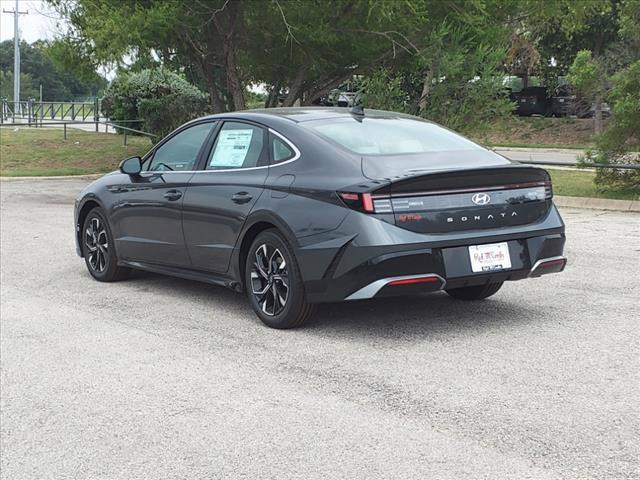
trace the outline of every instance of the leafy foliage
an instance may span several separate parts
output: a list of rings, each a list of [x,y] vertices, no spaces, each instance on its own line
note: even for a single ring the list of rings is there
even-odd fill
[[[400,111],[421,116],[443,124],[453,129],[464,130],[472,126],[476,128],[489,120],[509,115],[512,108],[502,84],[502,76],[500,70],[500,62],[504,58],[506,45],[489,47],[475,42],[475,38],[467,38],[459,32],[447,30],[446,34],[440,38],[436,48],[430,49],[402,70],[393,72],[382,68],[364,79],[365,106]]]
[[[603,81],[602,73],[598,64],[592,57],[591,51],[587,50],[582,50],[578,52],[573,63],[570,68],[567,76],[570,83],[584,96],[592,100],[604,94],[605,88]]]
[[[141,120],[137,122],[126,123],[130,128],[146,130],[157,135],[159,139],[190,119],[203,115],[207,108],[206,95],[196,87],[192,85],[183,77],[164,68],[143,70],[137,73],[121,72],[108,87],[102,100],[102,113],[115,122],[130,120]]]
[[[518,0],[406,0],[337,0],[315,1],[283,0],[252,0],[238,1],[216,0],[185,2],[178,0],[123,0],[116,2],[97,0],[47,0],[69,19],[73,29],[68,33],[76,42],[91,46],[90,54],[96,61],[122,64],[125,57],[133,59],[133,68],[147,68],[155,63],[184,72],[188,79],[209,93],[210,106],[214,112],[246,108],[246,86],[252,83],[264,83],[268,90],[267,106],[300,104],[307,105],[357,74],[369,73],[382,65],[392,67],[417,56],[427,59],[437,43],[442,24],[468,31],[467,40],[481,41],[506,32],[501,22],[512,9],[518,9]]]
[[[367,107],[384,110],[394,111],[415,114],[416,112],[415,104],[405,86],[405,77],[402,75],[393,75],[388,69],[380,68],[369,75],[364,79],[362,87],[363,99],[363,104]]]
[[[587,153],[586,162],[605,163],[622,163],[640,165],[640,156],[636,153],[640,146],[640,60],[613,76],[613,87],[609,98],[612,103],[612,116],[605,131],[597,138],[597,149]],[[596,183],[602,187],[634,189],[633,190],[640,192],[640,169],[631,171],[608,169],[597,169]]]

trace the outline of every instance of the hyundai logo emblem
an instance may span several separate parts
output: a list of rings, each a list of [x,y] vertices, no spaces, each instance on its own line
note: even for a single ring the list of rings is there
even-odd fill
[[[490,195],[486,193],[476,193],[471,198],[473,203],[477,205],[486,205],[490,203],[491,199]]]

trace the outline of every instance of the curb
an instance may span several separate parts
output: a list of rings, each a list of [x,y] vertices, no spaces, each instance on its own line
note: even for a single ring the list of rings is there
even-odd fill
[[[561,207],[590,209],[616,211],[633,212],[640,212],[640,201],[634,200],[622,200],[581,197],[554,196],[553,199],[556,206]]]
[[[19,181],[32,180],[40,181],[47,180],[67,180],[71,179],[78,180],[95,180],[107,174],[105,173],[101,174],[89,174],[71,175],[49,176],[0,176],[0,181],[3,182]]]
[[[542,153],[554,153],[579,154],[583,154],[588,150],[583,148],[565,148],[543,147],[510,147],[492,146],[491,149],[495,151],[522,152],[529,153],[527,152]]]

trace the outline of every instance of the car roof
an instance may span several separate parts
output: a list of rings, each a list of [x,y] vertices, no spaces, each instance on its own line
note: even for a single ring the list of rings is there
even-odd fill
[[[279,108],[272,108],[256,109],[234,112],[223,113],[209,116],[205,118],[244,118],[250,120],[263,120],[267,117],[271,118],[276,117],[292,121],[296,123],[317,120],[336,118],[352,118],[354,115],[349,107],[283,107]],[[372,118],[408,118],[421,121],[425,121],[424,119],[401,113],[370,109],[364,108],[364,116]]]

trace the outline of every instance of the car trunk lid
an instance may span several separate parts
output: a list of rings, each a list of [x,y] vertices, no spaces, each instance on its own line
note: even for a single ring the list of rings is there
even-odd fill
[[[447,151],[448,162],[434,156],[421,163],[404,159],[395,169],[393,162],[388,162],[386,178],[381,175],[383,167],[363,158],[363,172],[368,176],[389,181],[390,185],[384,193],[374,192],[372,196],[375,213],[393,215],[396,225],[407,230],[423,233],[440,233],[497,228],[534,223],[544,217],[551,206],[552,189],[549,176],[546,170],[512,163],[496,154],[497,159],[490,156],[476,157],[474,162],[469,158],[451,158]]]

